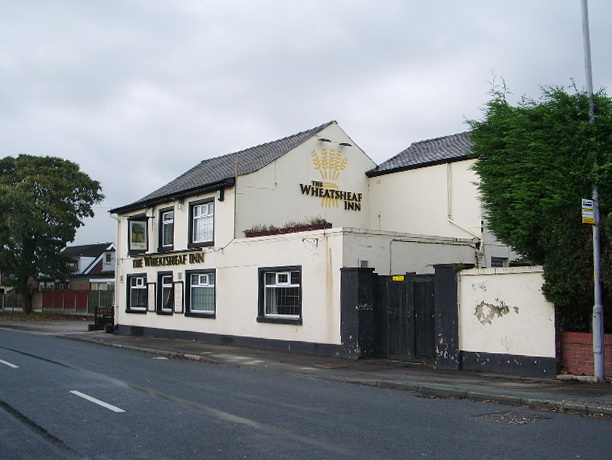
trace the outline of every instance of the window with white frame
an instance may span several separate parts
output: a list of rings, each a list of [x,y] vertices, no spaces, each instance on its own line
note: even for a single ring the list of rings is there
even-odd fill
[[[258,321],[301,323],[302,309],[301,269],[298,265],[297,266],[285,267],[263,268],[259,269],[259,300],[260,300]]]
[[[172,313],[174,306],[174,290],[173,277],[172,273],[158,273],[158,313]]]
[[[203,271],[191,271],[187,272],[187,309],[186,314],[191,315],[214,316],[216,311],[215,304],[215,290],[216,278],[214,270],[207,270]]]
[[[171,208],[167,209],[160,210],[159,248],[161,250],[169,250],[173,249],[174,241],[174,210]]]
[[[147,303],[148,299],[147,292],[147,280],[146,275],[128,275],[127,278],[128,289],[127,298],[127,310],[132,311],[145,312],[147,308]]]
[[[214,201],[212,199],[204,201],[195,202],[190,205],[191,213],[191,220],[190,225],[191,229],[190,242],[190,246],[196,246],[209,245],[213,243],[214,233]]]

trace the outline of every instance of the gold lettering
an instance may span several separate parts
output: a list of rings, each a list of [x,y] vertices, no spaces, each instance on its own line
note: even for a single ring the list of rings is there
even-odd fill
[[[146,257],[133,260],[133,268],[152,267],[166,266],[185,265],[187,262],[192,263],[204,263],[204,253],[195,253],[193,254],[184,254],[160,256],[146,256]]]
[[[204,261],[204,254],[202,253],[196,253],[194,254],[189,254],[189,263],[192,264],[199,263],[203,263]]]
[[[310,185],[300,183],[300,190],[302,195],[306,195],[323,198],[323,202],[326,203],[330,200],[341,200],[344,201],[344,209],[349,210],[360,211],[363,194],[349,191],[337,190],[335,184],[329,183],[325,183],[321,181],[312,180]],[[335,206],[339,205],[335,201]]]
[[[347,210],[360,211],[361,209],[361,204],[358,202],[348,201],[344,201],[344,209]]]

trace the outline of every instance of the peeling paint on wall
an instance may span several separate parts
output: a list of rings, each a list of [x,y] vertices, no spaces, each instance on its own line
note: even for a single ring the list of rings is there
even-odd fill
[[[488,303],[483,301],[476,306],[475,311],[475,315],[479,322],[484,325],[487,324],[492,324],[492,320],[497,317],[502,317],[510,313],[510,309],[512,308],[516,315],[520,312],[518,307],[511,307],[505,304],[505,301],[500,301],[497,297],[495,300],[496,304]]]
[[[486,282],[487,281],[479,283],[471,284],[471,286],[473,290],[480,289],[484,291],[487,291]]]

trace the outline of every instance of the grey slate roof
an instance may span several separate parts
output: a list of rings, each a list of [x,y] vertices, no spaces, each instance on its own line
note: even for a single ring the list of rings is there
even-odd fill
[[[86,245],[73,246],[69,246],[63,249],[62,253],[69,255],[74,258],[77,259],[81,257],[91,257],[95,258],[99,256],[110,248],[114,250],[113,243],[109,242],[104,243],[98,243]]]
[[[414,143],[404,150],[367,173],[370,177],[437,164],[466,159],[472,155],[472,144],[468,137],[468,132],[456,134],[422,141]]]
[[[107,243],[98,243],[86,245],[72,246],[68,246],[61,252],[70,256],[77,261],[83,258],[89,258],[94,259],[88,266],[78,273],[74,274],[74,279],[79,278],[85,275],[89,276],[96,275],[105,275],[107,276],[114,273],[114,269],[105,272],[103,269],[102,257],[105,252],[110,251],[115,251],[115,247],[114,243],[109,242]]]
[[[252,173],[268,165],[332,124],[336,123],[334,120],[314,128],[274,141],[245,149],[240,151],[222,156],[204,160],[191,169],[162,187],[131,204],[111,210],[110,213],[123,212],[139,209],[167,200],[167,199],[222,187],[232,185],[235,177]]]

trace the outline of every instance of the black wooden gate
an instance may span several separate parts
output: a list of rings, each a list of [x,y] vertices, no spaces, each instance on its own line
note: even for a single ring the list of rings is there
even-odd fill
[[[374,320],[374,341],[373,348],[376,355],[402,360],[428,362],[433,362],[435,358],[435,292],[434,275],[422,275],[408,274],[404,276],[379,276],[375,279],[373,312]]]

